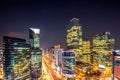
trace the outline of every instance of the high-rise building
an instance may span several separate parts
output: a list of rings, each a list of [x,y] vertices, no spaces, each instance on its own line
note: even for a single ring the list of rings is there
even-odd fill
[[[82,55],[82,28],[80,24],[79,23],[79,19],[77,18],[73,18],[70,20],[70,24],[68,25],[67,34],[67,47],[68,49],[72,49],[75,50],[76,54],[76,59],[79,60],[80,60],[80,55]]]
[[[60,74],[62,74],[62,55],[63,49],[60,48],[60,45],[55,45],[54,48],[54,59],[55,63],[54,61],[55,67],[56,69],[55,70]]]
[[[93,37],[93,62],[95,62],[99,64],[103,64],[106,65],[111,64],[111,59],[112,51],[114,47],[114,39],[110,33],[111,32],[103,32],[105,33],[97,34],[97,35]]]
[[[37,78],[40,78],[42,73],[42,49],[41,51],[40,47],[39,43],[40,45],[39,40],[40,29],[36,28],[29,28],[29,38],[31,46],[31,76],[32,74],[31,79],[33,80]]]
[[[83,40],[83,52],[82,59],[83,61],[81,62],[90,63],[90,55],[91,51],[90,47],[91,49],[90,41],[88,40]]]
[[[54,48],[54,62],[56,67],[58,67],[60,62],[59,59],[59,53],[62,49],[61,50],[60,45],[55,45]]]
[[[7,80],[15,80],[26,79],[25,77],[30,75],[30,45],[28,44],[26,44],[26,40],[24,39],[17,38],[5,36],[3,38],[3,59],[4,63],[3,61],[4,68],[3,66],[4,70],[4,79]]]
[[[34,28],[29,28],[29,38],[31,46],[31,48],[39,48],[39,43],[40,45],[39,40],[40,29]]]

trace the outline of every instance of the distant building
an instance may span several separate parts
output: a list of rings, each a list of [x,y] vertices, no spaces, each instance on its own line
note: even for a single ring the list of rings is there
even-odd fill
[[[62,55],[63,49],[59,48],[61,47],[55,46],[54,47],[54,59],[55,63],[54,61],[55,66],[55,70],[59,72],[61,75],[62,73]]]
[[[60,58],[59,60],[60,53],[59,52],[63,50],[60,48],[60,45],[55,45],[54,48],[54,60],[55,66],[59,66],[60,60],[59,62]]]
[[[83,45],[82,40],[83,42],[82,37],[82,27],[79,23],[79,19],[77,18],[73,18],[70,20],[70,24],[68,25],[67,34],[66,38],[67,36],[67,42],[66,40],[67,44],[67,49],[70,49],[75,50],[76,54],[76,57],[79,62],[80,58],[80,55],[82,55],[82,49],[83,51],[82,43]]]
[[[49,64],[52,65],[53,65],[54,62],[55,64],[55,56],[54,51],[54,47],[50,47],[48,50],[48,54],[49,60],[50,61]]]
[[[106,65],[111,64],[111,59],[112,51],[114,47],[114,39],[111,35],[110,32],[103,32],[105,33],[97,34],[97,35],[93,37],[93,62],[95,62],[99,64],[103,64]]]
[[[3,38],[3,54],[4,58],[3,59],[4,63],[3,67],[4,65],[4,79],[9,80],[13,80],[18,79],[20,78],[18,77],[22,77],[22,78],[19,79],[24,79],[25,79],[26,76],[30,75],[30,45],[28,44],[26,44],[26,40],[24,39],[17,38],[5,36]],[[23,75],[25,77],[23,78]]]
[[[47,54],[48,52],[49,58],[49,62],[50,60],[49,64],[53,66],[52,67],[55,69],[56,67],[56,71],[58,66],[59,66],[60,62],[60,57],[59,59],[60,55],[59,53],[61,53],[59,52],[63,50],[61,49],[60,45],[54,45],[56,46],[52,47],[49,48]]]

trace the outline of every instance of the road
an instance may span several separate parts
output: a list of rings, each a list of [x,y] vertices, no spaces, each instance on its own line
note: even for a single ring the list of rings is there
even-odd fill
[[[45,63],[44,62],[43,60],[42,66],[43,70],[42,75],[42,80],[54,80],[47,67]]]
[[[49,62],[43,57],[43,60],[45,64],[48,69],[48,70],[52,76],[53,78],[53,80],[62,80],[62,78],[58,75],[57,74],[52,68],[50,64],[49,66]]]

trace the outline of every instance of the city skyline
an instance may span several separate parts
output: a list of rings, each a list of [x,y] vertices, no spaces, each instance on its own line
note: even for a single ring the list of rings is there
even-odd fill
[[[47,48],[51,46],[53,46],[57,44],[61,44],[63,48],[64,47],[66,46],[66,36],[67,26],[72,18],[75,17],[80,19],[80,23],[82,26],[83,33],[83,37],[91,39],[94,35],[99,34],[99,33],[109,31],[115,38],[116,42],[115,46],[118,46],[119,48],[119,34],[120,36],[119,30],[120,22],[119,24],[120,18],[120,10],[119,12],[120,7],[119,3],[120,3],[118,0],[112,0],[100,1],[102,0],[94,1],[95,0],[90,1],[86,0],[84,1],[80,0],[70,1],[66,0],[66,1],[51,1],[28,0],[24,1],[4,0],[6,1],[1,1],[0,6],[1,11],[0,16],[0,23],[1,27],[0,32],[0,40],[3,40],[1,39],[3,35],[10,35],[22,38],[28,39],[28,35],[27,37],[29,27],[33,27],[40,28],[40,46],[43,48]]]

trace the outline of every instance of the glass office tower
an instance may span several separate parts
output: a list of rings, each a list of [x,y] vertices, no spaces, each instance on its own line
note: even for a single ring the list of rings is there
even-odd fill
[[[29,38],[31,46],[31,79],[33,80],[37,78],[40,78],[42,73],[42,52],[39,45],[39,39],[40,29],[34,28],[29,28]]]
[[[26,40],[24,39],[16,38],[5,36],[3,38],[3,56],[4,64],[3,62],[4,66],[4,79],[7,80],[14,80],[27,79],[24,77],[30,76],[30,45],[28,44],[26,44]]]

